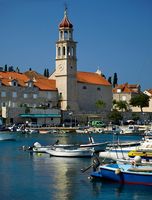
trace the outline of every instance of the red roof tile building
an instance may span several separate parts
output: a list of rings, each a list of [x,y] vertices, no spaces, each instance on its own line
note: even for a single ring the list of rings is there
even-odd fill
[[[137,113],[141,112],[141,109],[138,107],[133,107],[129,105],[130,99],[135,96],[141,93],[141,88],[139,84],[132,84],[124,83],[126,84],[117,85],[113,90],[113,99],[117,101],[126,101],[128,103],[129,109],[133,112],[137,112]],[[143,112],[146,113],[151,113],[152,111],[152,89],[148,89],[143,92],[144,93],[150,97],[149,103],[149,107],[143,107]]]
[[[126,84],[117,85],[113,90],[113,99],[117,101],[121,101],[120,100],[129,102],[131,98],[135,95],[140,93],[141,92],[140,87],[140,85],[138,84],[132,84],[124,83]]]
[[[130,99],[136,95],[141,93],[141,88],[139,84],[131,84],[125,83],[123,84],[118,85],[114,88],[113,89],[113,100],[120,101],[126,101],[128,103],[129,109],[133,110],[137,108],[129,106]]]

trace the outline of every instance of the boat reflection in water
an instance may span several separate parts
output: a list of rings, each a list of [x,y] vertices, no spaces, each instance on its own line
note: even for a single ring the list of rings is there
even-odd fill
[[[136,185],[128,184],[127,185],[105,180],[100,181],[98,180],[91,180],[92,187],[92,191],[96,197],[96,198],[101,199],[106,193],[106,199],[110,200],[113,199],[117,199],[121,200],[128,199],[136,200],[145,199],[145,200],[149,198],[151,195],[151,186]],[[144,195],[145,193],[145,197]]]
[[[12,134],[7,132],[5,133],[0,133],[0,141],[15,141],[16,139],[16,138],[15,134]]]
[[[38,179],[44,180],[42,187],[45,187],[45,191],[46,190],[50,192],[50,199],[56,199],[54,200],[60,199],[67,200],[71,199],[75,199],[75,195],[77,194],[77,186],[75,187],[73,186],[79,184],[81,171],[80,170],[80,165],[83,166],[86,159],[88,161],[91,159],[79,158],[51,157],[47,154],[42,154],[38,153],[40,154],[33,154],[32,156],[34,164],[33,169],[34,176]],[[87,179],[85,181],[89,183]],[[38,181],[40,180],[36,180],[34,181]]]

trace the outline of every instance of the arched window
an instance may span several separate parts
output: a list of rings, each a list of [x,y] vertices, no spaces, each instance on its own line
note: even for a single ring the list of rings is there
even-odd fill
[[[60,38],[62,41],[63,37],[63,32],[61,30],[60,34]]]
[[[70,47],[67,47],[67,56],[70,56]]]
[[[69,39],[72,39],[72,33],[73,32],[69,31]]]
[[[65,47],[63,47],[63,55],[65,55]]]
[[[74,56],[74,48],[72,46],[71,52],[71,56]]]
[[[62,48],[58,47],[58,56],[61,56],[61,49]]]
[[[66,31],[64,31],[64,39],[67,40],[68,38],[68,32]]]

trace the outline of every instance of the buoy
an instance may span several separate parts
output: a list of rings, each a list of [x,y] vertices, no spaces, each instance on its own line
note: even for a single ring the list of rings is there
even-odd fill
[[[135,156],[134,159],[135,163],[138,163],[136,164],[141,163],[141,159],[142,160],[140,156]]]
[[[88,179],[91,180],[94,178],[90,176],[89,175]]]
[[[121,171],[119,168],[115,170],[115,174],[118,175],[122,172]]]
[[[42,156],[42,153],[37,153],[37,156]]]

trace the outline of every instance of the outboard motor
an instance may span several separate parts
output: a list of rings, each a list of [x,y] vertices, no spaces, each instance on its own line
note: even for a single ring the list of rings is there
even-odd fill
[[[35,142],[33,145],[33,147],[41,147],[41,144],[39,142]]]

